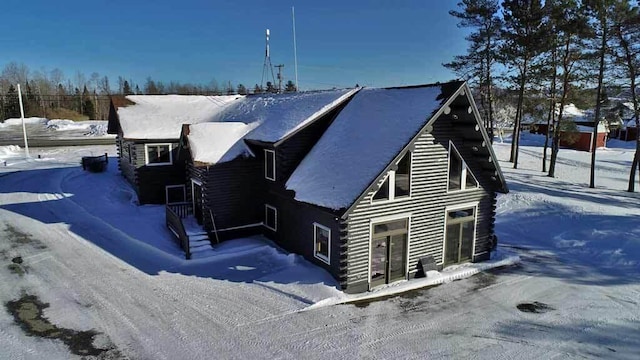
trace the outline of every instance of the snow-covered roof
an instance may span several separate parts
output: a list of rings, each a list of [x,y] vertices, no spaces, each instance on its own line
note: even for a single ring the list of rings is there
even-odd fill
[[[591,126],[577,125],[577,128],[579,132],[584,133],[592,133],[595,127]],[[598,124],[598,132],[601,133],[607,133],[608,131],[605,124],[601,122],[601,123]]]
[[[175,139],[179,138],[181,130],[183,124],[194,124],[204,122],[213,121],[218,113],[228,105],[236,100],[245,97],[240,95],[218,96],[186,95],[130,95],[125,98],[135,104],[116,108],[124,138],[139,139]]]
[[[563,115],[563,116],[574,117],[584,117],[586,112],[578,108],[572,103],[571,103],[564,106]],[[556,114],[558,114],[560,109],[556,108],[556,109]]]
[[[430,119],[446,100],[442,98],[443,91],[440,85],[385,89],[362,89],[340,113],[322,137],[303,160],[287,181],[286,188],[295,191],[295,199],[301,201],[337,210],[349,207]]]
[[[249,153],[242,139],[245,135],[255,127],[255,123],[247,124],[240,122],[211,122],[209,123],[201,123],[190,125],[187,137],[193,161],[210,164],[232,160],[241,155]]]
[[[257,123],[255,130],[248,134],[245,139],[267,142],[276,142],[286,137],[314,120],[319,116],[343,102],[359,89],[342,89],[338,90],[274,94],[265,94],[249,96],[235,103],[219,114],[214,120],[224,122],[234,122]]]

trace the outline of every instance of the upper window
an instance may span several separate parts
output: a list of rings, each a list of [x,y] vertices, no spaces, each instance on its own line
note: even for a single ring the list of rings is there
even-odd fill
[[[330,254],[331,232],[329,228],[319,224],[314,223],[314,256],[319,259],[328,264],[330,264]]]
[[[172,164],[172,144],[145,144],[145,163],[148,165],[168,165]]]
[[[448,189],[450,191],[473,189],[478,187],[478,183],[471,171],[466,164],[453,144],[450,141],[449,154],[449,166]]]
[[[397,166],[397,170],[390,170],[388,176],[373,197],[373,201],[382,200],[391,200],[404,197],[410,197],[411,179],[411,166],[412,152],[407,152],[399,161],[396,165]]]
[[[270,180],[275,181],[275,170],[276,172],[275,163],[275,152],[276,151],[264,149],[265,155],[265,178]]]
[[[277,209],[274,207],[269,205],[265,205],[265,226],[270,229],[274,231],[277,231]]]

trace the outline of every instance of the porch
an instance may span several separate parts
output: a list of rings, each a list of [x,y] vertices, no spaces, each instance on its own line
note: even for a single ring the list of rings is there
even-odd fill
[[[197,221],[193,209],[193,204],[189,202],[182,202],[178,203],[173,203],[165,205],[166,225],[170,232],[174,235],[177,242],[180,247],[185,253],[185,258],[188,260],[194,257],[199,257],[205,253],[211,252],[213,243],[207,231]]]

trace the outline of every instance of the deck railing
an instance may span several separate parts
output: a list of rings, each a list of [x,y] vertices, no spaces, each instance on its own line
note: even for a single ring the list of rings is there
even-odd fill
[[[177,203],[173,203],[165,205],[169,208],[177,215],[182,219],[187,217],[188,215],[192,215],[193,213],[193,206],[191,202],[181,202]]]
[[[188,215],[190,207],[185,205],[191,205],[187,203],[183,203],[179,204],[171,204],[166,206],[166,226],[173,232],[177,239],[178,244],[185,253],[186,258],[188,261],[191,257],[189,242],[189,238],[183,225],[182,219]]]

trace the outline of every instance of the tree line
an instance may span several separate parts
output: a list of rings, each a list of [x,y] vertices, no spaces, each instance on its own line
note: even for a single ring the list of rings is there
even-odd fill
[[[596,90],[591,92],[595,109],[593,147],[591,166],[590,187],[595,187],[595,171],[597,124],[603,116],[603,104],[606,99],[606,90],[614,87],[630,89],[636,128],[640,128],[640,110],[636,89],[640,68],[640,13],[638,1],[624,0],[476,0],[462,0],[450,14],[459,20],[458,26],[470,29],[467,52],[442,65],[473,82],[487,130],[492,138],[495,124],[496,105],[503,101],[496,92],[497,87],[508,87],[515,96],[515,113],[513,117],[513,135],[510,160],[514,168],[518,167],[520,129],[528,103],[533,102],[546,109],[544,117],[551,134],[547,133],[543,150],[542,171],[554,178],[562,128],[565,106],[586,88]],[[635,177],[640,164],[640,137],[636,137],[635,155],[632,162],[627,191],[635,191]],[[548,160],[547,154],[549,147],[552,151]]]
[[[181,83],[177,81],[164,82],[147,77],[143,84],[138,84],[119,75],[114,83],[108,76],[101,76],[97,71],[88,76],[78,71],[72,78],[67,78],[59,68],[48,71],[32,71],[26,65],[14,62],[7,63],[0,73],[0,123],[9,118],[17,118],[21,117],[17,85],[20,84],[25,117],[43,117],[51,119],[58,118],[77,120],[95,119],[107,120],[111,95],[155,95],[170,94],[193,95],[228,95],[272,92],[292,92],[297,90],[293,82],[288,80],[283,89],[278,89],[275,84],[267,82],[265,87],[257,84],[250,88],[240,83],[234,86],[230,80],[220,84],[214,79],[206,84]]]

